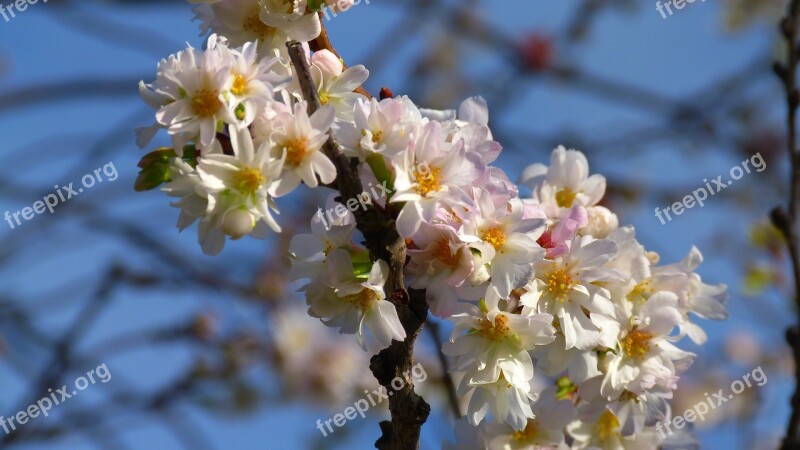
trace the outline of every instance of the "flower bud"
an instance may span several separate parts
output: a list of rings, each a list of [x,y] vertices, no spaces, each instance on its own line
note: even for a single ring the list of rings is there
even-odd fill
[[[342,62],[334,53],[328,50],[321,50],[314,53],[311,58],[311,64],[317,67],[325,74],[333,77],[341,75],[344,69]]]
[[[226,214],[221,227],[223,232],[235,240],[240,238],[250,233],[254,228],[256,223],[254,218],[248,211],[241,209],[236,209]]]
[[[588,215],[588,224],[578,231],[580,235],[590,235],[598,239],[606,238],[611,232],[618,228],[619,224],[618,217],[608,209],[602,206],[595,206],[586,208]]]
[[[466,280],[473,286],[478,286],[484,283],[490,279],[490,275],[486,264],[478,263],[476,262],[474,270],[470,274]]]

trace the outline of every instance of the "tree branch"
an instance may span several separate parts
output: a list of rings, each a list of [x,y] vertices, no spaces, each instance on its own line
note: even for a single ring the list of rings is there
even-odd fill
[[[407,336],[403,342],[393,341],[390,346],[371,358],[370,369],[381,385],[390,393],[389,402],[391,421],[381,422],[382,437],[376,442],[376,448],[383,450],[413,450],[419,448],[420,431],[430,412],[430,407],[414,390],[413,382],[408,375],[413,365],[413,345],[427,318],[428,310],[424,291],[416,290],[407,291],[404,284],[403,269],[406,259],[406,243],[397,231],[394,219],[382,213],[371,205],[366,208],[354,211],[357,227],[363,235],[372,260],[383,260],[388,263],[390,272],[385,289],[387,297],[394,303]],[[342,195],[342,202],[359,197],[363,192],[363,187],[357,171],[358,160],[349,161],[332,135],[322,150],[331,159],[337,170],[336,186]],[[310,114],[320,108],[319,98],[311,77],[307,59],[300,43],[293,41],[287,44],[289,54],[297,72],[299,82]],[[405,380],[405,386],[399,390],[392,389],[391,382],[398,377]]]
[[[791,177],[788,208],[776,207],[771,213],[772,222],[783,234],[791,258],[795,288],[795,304],[799,315],[800,313],[800,254],[798,247],[797,221],[798,215],[798,194],[800,194],[800,155],[797,148],[797,111],[800,104],[800,93],[797,86],[798,51],[797,47],[798,27],[798,19],[800,15],[800,0],[792,0],[788,7],[787,16],[782,20],[780,29],[787,42],[787,56],[786,65],[776,62],[773,68],[783,83],[786,94],[788,146],[791,165]],[[781,446],[782,450],[800,450],[800,443],[798,432],[800,425],[800,325],[795,325],[787,330],[786,338],[793,351],[795,362],[795,375],[797,384],[791,400],[792,412],[787,428],[787,433]],[[797,322],[800,324],[800,314]]]

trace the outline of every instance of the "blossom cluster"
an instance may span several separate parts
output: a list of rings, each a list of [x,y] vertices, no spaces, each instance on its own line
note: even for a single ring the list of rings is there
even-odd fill
[[[174,144],[144,157],[138,188],[162,187],[180,210],[179,229],[198,221],[199,242],[206,253],[219,254],[228,238],[263,237],[270,231],[279,232],[276,200],[304,184],[309,188],[334,185],[338,172],[322,147],[332,136],[357,167],[361,182],[386,186],[387,195],[371,200],[377,210],[392,217],[409,250],[404,272],[409,288],[423,290],[431,313],[454,324],[452,336],[441,350],[453,360],[452,373],[467,416],[457,427],[457,444],[445,444],[458,449],[586,448],[623,449],[657,448],[661,443],[653,425],[669,418],[669,399],[695,355],[674,345],[685,337],[701,345],[707,338],[695,318],[726,319],[726,286],[704,284],[695,271],[703,258],[695,248],[680,262],[660,266],[658,254],[646,250],[636,239],[633,227],[620,225],[616,215],[600,204],[606,189],[605,177],[591,173],[584,154],[560,146],[551,153],[550,165],[536,164],[526,167],[517,183],[494,164],[503,149],[490,132],[488,106],[479,96],[464,101],[456,112],[420,108],[407,97],[369,98],[355,92],[369,76],[363,65],[347,68],[331,50],[305,51],[321,106],[310,116],[285,45],[288,40],[308,42],[320,35],[319,0],[193,0],[203,34],[211,33],[203,51],[190,47],[159,62],[155,82],[139,85],[143,99],[156,110],[156,123],[137,131],[142,147],[163,128]],[[292,280],[302,280],[309,314],[343,334],[355,335],[363,349],[375,352],[407,337],[396,308],[384,289],[391,272],[385,261],[375,260],[361,243],[354,216],[333,193],[326,209],[338,211],[335,220],[311,219],[311,234],[297,235],[291,241]],[[543,375],[552,381],[543,389],[535,381]]]

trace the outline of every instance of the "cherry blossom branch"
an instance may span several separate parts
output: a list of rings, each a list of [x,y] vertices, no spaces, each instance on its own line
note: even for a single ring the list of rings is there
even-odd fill
[[[800,17],[800,0],[792,0],[788,7],[787,15],[781,22],[780,29],[787,42],[787,58],[785,66],[777,61],[774,66],[775,72],[782,80],[786,94],[787,104],[787,121],[788,145],[791,167],[791,177],[788,209],[781,206],[775,208],[771,213],[772,223],[783,233],[791,260],[795,285],[795,303],[800,306],[800,254],[798,247],[797,221],[798,217],[798,197],[800,197],[800,154],[797,147],[797,112],[800,105],[800,92],[797,87],[798,50],[797,46],[798,28]],[[781,450],[791,450],[800,449],[800,437],[797,433],[800,429],[800,324],[787,329],[786,338],[793,351],[795,362],[795,374],[797,385],[791,400],[792,411],[787,430],[787,434],[781,446]]]
[[[379,383],[393,394],[388,398],[391,421],[381,421],[382,435],[375,444],[376,448],[383,450],[411,450],[419,448],[420,431],[430,412],[430,407],[414,390],[413,382],[408,376],[413,365],[413,346],[426,321],[428,310],[424,291],[405,289],[403,273],[406,257],[406,241],[399,235],[393,218],[383,214],[372,206],[354,211],[357,227],[364,236],[366,246],[373,260],[381,259],[388,263],[390,272],[385,289],[387,296],[394,304],[407,336],[403,342],[394,341],[370,360],[370,368]],[[332,134],[322,150],[337,168],[336,186],[341,194],[343,203],[350,199],[357,199],[364,189],[357,171],[357,160],[350,161],[343,153]],[[309,115],[321,107],[317,91],[313,83],[305,53],[300,43],[293,41],[287,44],[290,57],[295,67],[303,95],[308,103]],[[391,384],[396,377],[405,378],[405,386],[399,390],[392,389]]]

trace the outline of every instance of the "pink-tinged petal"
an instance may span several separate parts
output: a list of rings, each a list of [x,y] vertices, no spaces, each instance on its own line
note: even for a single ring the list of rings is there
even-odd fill
[[[370,285],[378,288],[382,288],[386,282],[388,278],[389,272],[389,268],[386,262],[382,260],[374,262],[369,275],[368,282]]]
[[[426,300],[432,313],[438,317],[443,318],[448,318],[458,311],[457,305],[458,301],[456,294],[452,286],[440,282],[431,284],[426,291]]]
[[[232,147],[238,159],[246,163],[252,162],[254,158],[254,148],[252,138],[249,130],[245,128],[238,130],[233,126],[229,126],[229,131]]]
[[[328,272],[331,278],[332,283],[336,286],[342,285],[348,283],[354,279],[354,270],[351,258],[345,249],[335,249],[329,253],[326,260],[326,264],[328,268]],[[362,290],[361,286],[356,285],[358,292]]]
[[[206,148],[211,146],[216,136],[216,125],[213,119],[205,119],[201,122],[200,131],[200,143],[201,147]]]
[[[409,238],[413,236],[417,231],[422,223],[420,208],[418,203],[406,203],[398,216],[396,223],[399,234],[404,237]]]
[[[531,189],[535,189],[540,183],[544,182],[548,172],[548,167],[540,163],[536,163],[525,168],[519,178],[519,183]]]
[[[309,42],[317,38],[321,32],[321,22],[318,15],[314,13],[302,15],[299,19],[283,23],[283,29],[290,38],[302,42]]]
[[[310,163],[315,173],[319,176],[320,180],[323,184],[330,184],[336,179],[337,173],[334,165],[327,156],[321,153],[317,153],[312,156]]]
[[[289,248],[292,253],[297,257],[306,259],[318,255],[322,254],[326,247],[325,243],[318,238],[307,235],[298,234],[292,237]]]
[[[703,261],[703,257],[701,253],[697,247],[692,246],[689,253],[680,263],[682,267],[686,272],[690,272],[697,268]]]
[[[343,73],[343,65],[340,59],[332,52],[326,49],[323,49],[314,53],[311,58],[311,64],[317,67],[326,74],[337,76]]]
[[[326,132],[329,130],[335,119],[336,111],[332,106],[326,105],[317,110],[310,118],[310,124],[314,129],[322,132]]]
[[[603,239],[594,241],[582,246],[572,254],[572,259],[580,262],[580,266],[585,269],[589,269],[601,266],[603,264],[616,254],[617,250],[617,246],[615,242]],[[573,242],[573,245],[576,245],[576,241],[581,238],[576,237]]]
[[[169,126],[179,115],[182,116],[186,115],[185,113],[186,107],[185,102],[180,101],[176,101],[162,107],[157,111],[156,116],[158,123],[165,126]]]
[[[362,65],[358,65],[349,68],[346,70],[335,80],[334,85],[338,91],[350,92],[356,89],[364,83],[369,78],[369,71]]]
[[[204,220],[200,222],[198,229],[198,239],[204,253],[208,255],[215,256],[221,252],[224,246],[226,238],[220,229],[211,225],[210,221]]]
[[[587,206],[593,205],[600,201],[605,193],[606,187],[606,179],[602,175],[596,174],[589,177],[583,184],[583,192],[587,197]]]
[[[486,100],[479,96],[466,99],[462,102],[459,108],[458,115],[458,119],[464,121],[480,125],[488,125],[489,119],[488,106]]]
[[[671,292],[661,291],[652,295],[647,301],[640,312],[643,323],[642,330],[649,332],[657,336],[664,336],[669,335],[674,328],[684,322],[683,316],[677,308],[678,302],[677,295]]]
[[[373,311],[376,313],[388,335],[394,340],[403,341],[406,337],[406,333],[400,321],[394,304],[385,300],[379,300],[373,306]]]
[[[276,180],[274,184],[270,186],[270,194],[274,197],[280,197],[291,192],[299,186],[301,179],[294,171],[287,171],[282,174],[280,179]]]

